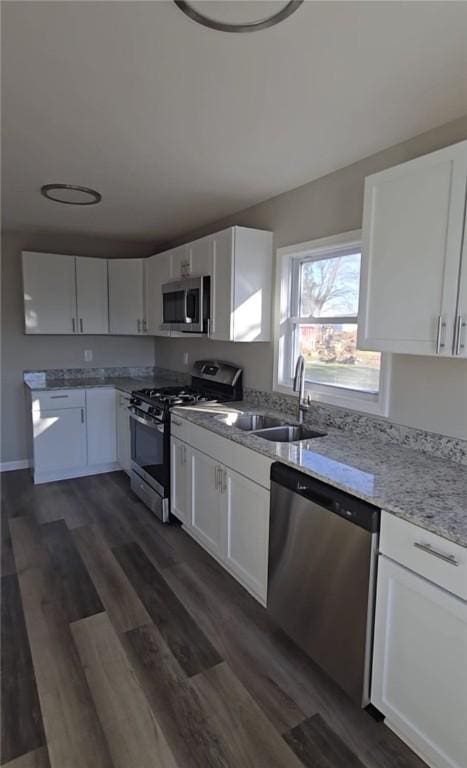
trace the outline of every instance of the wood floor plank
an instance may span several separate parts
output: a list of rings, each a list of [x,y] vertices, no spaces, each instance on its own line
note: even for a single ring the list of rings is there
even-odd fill
[[[220,585],[226,575],[214,568],[209,577],[217,586],[212,590],[207,587],[203,576],[196,572],[192,561],[164,570],[164,577],[178,597],[190,611],[196,621],[205,634],[210,639],[269,718],[279,732],[285,732],[305,719],[307,715],[316,712],[310,693],[305,694],[289,680],[288,670],[280,657],[270,660],[269,641],[267,633],[262,633],[253,622],[239,620],[235,603],[230,603]],[[247,601],[254,599],[241,589]],[[303,684],[306,689],[306,677]]]
[[[105,608],[113,624],[118,632],[125,632],[151,622],[150,617],[121,567],[101,536],[96,526],[85,526],[73,530],[73,538]]]
[[[97,526],[109,547],[119,546],[134,541],[134,536],[129,526],[119,513],[119,497],[114,497],[108,487],[107,475],[99,475],[99,476],[80,478],[75,479],[73,485],[73,492],[78,502],[84,505],[91,522]]]
[[[190,614],[172,591],[164,579],[147,557],[138,544],[134,543],[113,549],[116,557],[152,619],[158,627],[172,652],[187,675],[193,675],[218,663],[222,660],[218,652],[201,630]]]
[[[256,768],[263,765],[269,768],[304,768],[300,762],[226,663],[225,662],[192,678],[190,684],[199,696],[203,709],[209,712],[211,725],[222,739],[222,744],[228,752],[228,765],[232,768]]]
[[[23,755],[7,763],[3,764],[2,768],[50,768],[50,764],[46,747],[43,747]]]
[[[316,714],[284,735],[284,739],[300,759],[306,768],[348,768],[364,768],[363,764],[319,714]]]
[[[106,735],[115,768],[176,768],[176,762],[159,725],[152,712],[125,654],[121,644],[106,614],[99,614],[72,624],[72,633],[84,668],[99,717]]]
[[[177,762],[183,768],[229,768],[230,764],[227,751],[217,733],[211,726],[210,713],[203,710],[200,699],[195,689],[188,684],[189,680],[168,648],[159,631],[153,624],[133,630],[123,636],[122,640],[128,657],[137,675],[151,708],[159,722]]]
[[[112,762],[71,634],[67,618],[60,601],[50,594],[50,581],[40,568],[29,568],[20,574],[19,579],[26,622],[50,760],[51,768],[112,768]]]
[[[22,516],[11,519],[9,523],[12,538],[14,539],[14,552],[18,574],[29,568],[45,567],[49,565],[49,558],[41,538],[41,528],[34,518],[27,516]]]
[[[45,744],[45,738],[29,644],[24,617],[17,575],[13,574],[1,578],[1,697],[2,705],[0,714],[1,724],[1,749],[0,762],[4,763]]]
[[[133,541],[138,543],[157,569],[161,570],[176,564],[179,560],[172,546],[163,536],[164,525],[136,498],[132,499],[123,494],[119,502],[119,513],[131,529]]]
[[[73,538],[64,521],[61,520],[42,525],[40,530],[43,543],[47,549],[51,564],[60,582],[63,599],[63,607],[70,623],[85,617],[104,611],[104,607],[91,578],[75,545]]]
[[[8,515],[4,504],[2,500],[1,525],[1,543],[0,564],[1,576],[10,575],[16,573],[16,565],[12,546]]]

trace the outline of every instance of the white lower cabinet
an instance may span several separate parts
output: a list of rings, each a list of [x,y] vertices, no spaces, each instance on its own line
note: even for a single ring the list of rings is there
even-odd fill
[[[214,459],[191,447],[190,456],[191,464],[192,506],[190,523],[192,530],[208,550],[219,557],[223,557],[224,543],[224,515],[222,491],[222,466]]]
[[[32,393],[33,449],[34,483],[40,483],[119,469],[117,461],[117,394],[114,388],[100,388],[57,390]]]
[[[107,464],[117,462],[117,436],[116,432],[117,422],[116,399],[116,391],[111,388],[86,389],[87,452],[89,465]]]
[[[224,481],[226,510],[226,525],[225,558],[230,570],[255,593],[266,600],[268,567],[269,516],[270,492],[246,477],[226,468]]]
[[[191,456],[191,449],[184,443],[176,438],[171,437],[171,513],[184,523],[190,523],[191,509],[190,468]]]
[[[171,512],[184,523],[185,530],[212,555],[257,599],[266,605],[267,587],[269,517],[269,490],[217,460],[172,435],[171,440]],[[210,437],[215,441],[220,438],[206,430],[202,430],[204,437],[203,448],[209,447]],[[238,462],[238,446],[232,446]]]
[[[383,555],[379,558],[372,688],[371,702],[386,716],[386,724],[394,730],[433,768],[465,768],[467,764],[467,603],[415,573]],[[426,558],[436,564],[437,560],[427,551]],[[446,565],[454,571],[456,566]]]
[[[131,441],[130,418],[128,408],[130,401],[130,395],[118,393],[117,408],[117,460],[123,470],[128,474],[130,473],[131,455]]]
[[[87,462],[87,449],[85,411],[85,407],[72,407],[68,408],[52,408],[48,410],[33,410],[33,447],[35,479],[42,474],[47,478],[49,473],[69,472],[85,466]]]

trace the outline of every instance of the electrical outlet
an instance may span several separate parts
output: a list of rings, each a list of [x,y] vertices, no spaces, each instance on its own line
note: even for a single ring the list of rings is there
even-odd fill
[[[184,352],[183,355],[183,362],[186,367],[188,366],[189,362],[189,354],[188,352]]]
[[[84,351],[84,360],[85,362],[89,362],[92,361],[93,357],[93,353],[92,350],[86,349]]]

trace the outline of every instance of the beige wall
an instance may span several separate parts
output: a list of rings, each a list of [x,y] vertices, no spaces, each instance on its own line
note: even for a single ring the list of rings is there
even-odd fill
[[[364,177],[374,172],[467,138],[467,116],[367,158],[306,185],[283,194],[195,232],[188,233],[174,245],[234,224],[274,230],[274,248],[318,238],[361,227]],[[395,422],[467,439],[467,361],[434,359],[397,355],[393,361],[392,392],[389,418]],[[216,356],[242,364],[245,368],[245,381],[250,386],[270,390],[272,386],[273,366],[273,344],[239,344],[163,338],[156,340],[156,354],[159,365],[183,370],[183,352],[189,351],[190,361],[203,356]]]
[[[26,459],[29,454],[28,426],[23,383],[23,371],[29,369],[142,365],[154,365],[154,346],[152,338],[92,336],[83,337],[63,336],[28,336],[24,334],[21,264],[20,250],[33,250],[96,256],[144,256],[151,253],[151,247],[146,245],[78,236],[45,234],[27,235],[6,231],[2,236],[2,257],[1,272],[2,294],[1,333],[2,348],[1,353],[1,462]],[[83,349],[93,349],[93,362],[84,363]]]

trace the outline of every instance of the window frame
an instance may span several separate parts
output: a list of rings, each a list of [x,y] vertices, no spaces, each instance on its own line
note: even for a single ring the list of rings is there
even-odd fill
[[[359,309],[355,316],[311,317],[302,318],[292,315],[293,302],[299,307],[299,264],[306,260],[315,260],[353,253],[362,248],[362,230],[353,230],[340,234],[279,248],[276,252],[276,282],[274,316],[274,365],[273,388],[277,392],[298,396],[293,390],[291,377],[296,356],[292,339],[293,331],[303,319],[303,324],[324,324],[343,323],[359,325]],[[332,384],[322,384],[306,381],[305,390],[312,400],[368,413],[387,416],[389,407],[391,356],[382,352],[381,357],[379,393],[371,393],[342,387]],[[359,298],[361,294],[362,269],[360,270]]]

